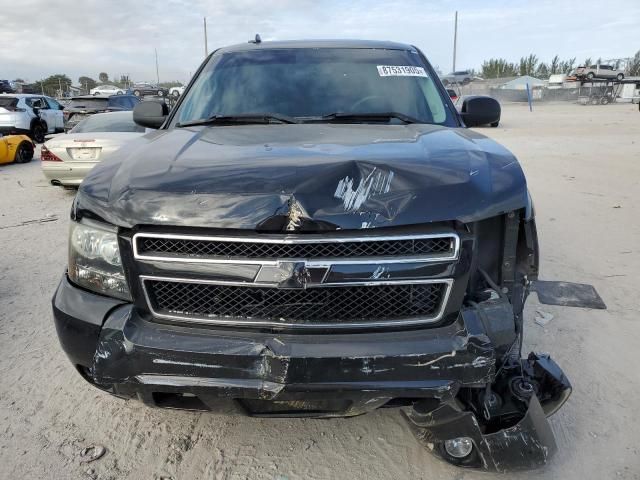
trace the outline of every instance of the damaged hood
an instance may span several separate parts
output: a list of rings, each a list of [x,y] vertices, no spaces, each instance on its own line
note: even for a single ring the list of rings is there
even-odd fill
[[[458,220],[462,222],[476,221],[525,206],[527,195],[524,175],[514,156],[499,144],[471,130],[428,125],[271,124],[262,125],[198,127],[161,130],[132,141],[114,157],[94,168],[81,185],[76,201],[77,211],[87,210],[113,224],[124,227],[139,225],[163,225],[239,229],[293,230],[356,229]]]

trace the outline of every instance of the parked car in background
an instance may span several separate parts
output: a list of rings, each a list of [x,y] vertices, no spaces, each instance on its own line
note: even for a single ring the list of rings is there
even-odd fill
[[[102,95],[122,95],[126,93],[124,89],[118,87],[113,85],[100,85],[90,90],[90,94],[95,96]]]
[[[27,163],[32,160],[34,153],[34,145],[31,139],[26,135],[12,135],[4,136],[0,133],[0,164],[13,163]]]
[[[80,184],[87,173],[98,163],[111,153],[129,141],[144,134],[145,128],[133,123],[133,115],[131,111],[96,114],[84,119],[65,135],[60,135],[46,142],[43,146],[41,152],[42,169],[45,176],[53,185],[66,186],[76,186]]]
[[[169,95],[169,90],[163,87],[162,87],[148,83],[138,83],[131,86],[130,90],[134,95],[139,97],[141,96],[150,95],[162,97]]]
[[[63,106],[54,99],[46,96],[27,94],[0,94],[0,134],[23,134],[28,135],[37,143],[43,143],[46,133],[55,133],[64,131],[64,125]]]
[[[15,91],[10,81],[8,80],[0,80],[0,93],[14,93]]]
[[[612,79],[623,80],[625,75],[623,70],[617,69],[613,66],[609,65],[593,65],[589,66],[579,66],[575,71],[575,76],[579,79]]]
[[[458,94],[455,90],[451,88],[447,88],[447,92],[452,101],[455,103],[458,98]]]
[[[177,98],[181,96],[184,92],[186,88],[186,86],[182,85],[183,86],[179,86],[171,87],[169,90],[169,94],[173,97]]]
[[[441,77],[441,81],[445,86],[453,83],[461,84],[465,85],[473,81],[474,78],[473,73],[467,70],[462,71],[458,71],[452,72],[445,76]]]
[[[133,95],[114,95],[107,97],[83,96],[73,97],[64,109],[64,118],[65,116],[64,130],[69,131],[77,124],[89,116],[98,113],[117,111],[128,111],[133,109],[140,99]]]

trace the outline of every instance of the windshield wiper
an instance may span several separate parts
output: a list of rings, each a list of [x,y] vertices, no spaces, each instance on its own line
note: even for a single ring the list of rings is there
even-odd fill
[[[282,114],[272,113],[264,113],[254,114],[221,115],[217,114],[208,118],[189,121],[176,124],[176,127],[183,127],[216,124],[224,124],[228,125],[239,124],[268,124],[274,121],[290,124],[299,123],[296,119]]]
[[[402,121],[408,124],[411,123],[425,123],[415,118],[398,112],[384,112],[362,113],[335,112],[321,116],[321,119],[329,121],[334,120],[359,121],[388,121],[394,118]]]

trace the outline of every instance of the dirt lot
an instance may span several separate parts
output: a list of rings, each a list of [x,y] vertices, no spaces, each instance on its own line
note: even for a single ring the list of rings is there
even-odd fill
[[[323,420],[293,419],[268,420],[149,409],[137,403],[115,399],[89,386],[73,370],[57,342],[49,301],[65,266],[68,214],[74,193],[46,185],[37,160],[30,164],[0,166],[0,377],[0,478],[47,479],[117,478],[228,479],[464,479],[493,477],[460,470],[436,461],[419,446],[396,411],[387,410],[352,419]],[[505,144],[519,157],[527,174],[537,211],[542,253],[542,278],[594,284],[609,307],[607,311],[543,306],[556,317],[544,328],[533,323],[535,296],[526,309],[527,344],[530,349],[552,352],[575,386],[573,396],[552,421],[560,448],[551,465],[542,471],[510,478],[613,479],[640,479],[640,424],[636,418],[640,409],[640,371],[637,366],[640,338],[640,224],[637,219],[640,202],[640,116],[636,105],[584,106],[561,104],[537,106],[532,114],[522,105],[505,106],[500,128],[481,131]],[[79,464],[79,450],[94,443],[108,448],[104,457],[88,466]]]

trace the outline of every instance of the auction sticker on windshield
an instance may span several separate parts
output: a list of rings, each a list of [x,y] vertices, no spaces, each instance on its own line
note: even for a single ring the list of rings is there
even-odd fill
[[[427,77],[428,75],[423,67],[413,66],[390,66],[378,65],[377,68],[380,76],[410,76]]]

